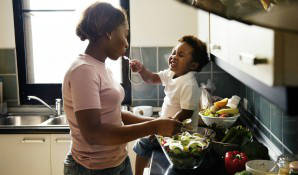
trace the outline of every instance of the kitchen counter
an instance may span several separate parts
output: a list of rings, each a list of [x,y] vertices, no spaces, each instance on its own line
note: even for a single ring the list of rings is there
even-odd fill
[[[164,154],[161,149],[154,151],[152,156],[151,159],[150,171],[150,175],[197,175],[216,174],[225,175],[226,173],[225,171],[223,159],[217,158],[218,156],[214,155],[212,151],[208,153],[205,160],[200,168],[198,168],[194,170],[189,170],[185,169],[181,170],[180,169],[176,169],[172,167]]]
[[[69,134],[70,128],[69,130],[69,126],[1,126],[0,129],[0,134]]]

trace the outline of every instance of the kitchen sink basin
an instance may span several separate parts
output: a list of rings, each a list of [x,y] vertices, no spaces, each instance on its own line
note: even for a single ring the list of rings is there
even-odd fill
[[[68,122],[65,115],[62,115],[57,117],[51,118],[41,124],[41,125],[45,126],[44,125],[48,126],[46,125],[68,125]]]
[[[16,116],[8,116],[0,118],[0,125],[18,126],[31,125],[38,125],[49,119],[52,116],[48,115],[20,115]]]

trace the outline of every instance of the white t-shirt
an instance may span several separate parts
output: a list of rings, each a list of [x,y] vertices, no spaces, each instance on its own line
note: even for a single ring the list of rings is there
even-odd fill
[[[192,125],[195,130],[197,129],[198,121],[198,108],[199,98],[201,94],[201,90],[198,85],[195,76],[195,72],[192,71],[185,74],[174,79],[173,78],[175,73],[168,69],[167,69],[158,73],[161,80],[162,84],[165,88],[164,90],[165,94],[164,101],[162,106],[161,117],[164,118],[172,117],[178,112],[182,109],[193,110],[193,114],[191,118],[192,120]]]

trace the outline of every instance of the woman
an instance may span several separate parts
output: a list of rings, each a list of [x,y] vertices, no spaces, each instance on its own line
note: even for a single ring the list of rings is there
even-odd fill
[[[126,143],[144,136],[155,134],[170,136],[176,133],[181,128],[181,123],[170,119],[159,119],[135,117],[131,112],[125,112],[120,110],[122,100],[124,99],[124,91],[120,84],[112,78],[111,71],[105,67],[105,61],[108,57],[113,60],[116,60],[123,56],[128,46],[127,38],[128,32],[128,24],[125,12],[112,6],[107,3],[96,2],[87,8],[84,12],[81,20],[77,26],[76,33],[83,41],[87,39],[89,42],[84,54],[79,55],[66,74],[63,83],[63,90],[64,110],[66,113],[71,132],[72,142],[71,151],[66,158],[64,166],[64,174],[78,175],[79,174],[130,175],[132,174],[130,163],[126,149]]]

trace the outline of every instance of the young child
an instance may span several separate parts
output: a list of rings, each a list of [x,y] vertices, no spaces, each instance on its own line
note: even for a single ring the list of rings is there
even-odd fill
[[[181,121],[190,118],[192,119],[192,126],[195,131],[197,129],[198,121],[198,115],[197,117],[199,99],[201,92],[195,77],[195,72],[200,72],[203,67],[209,62],[206,46],[207,45],[197,38],[193,36],[183,36],[179,41],[178,45],[174,47],[168,60],[169,68],[154,74],[148,70],[137,60],[132,60],[130,63],[131,70],[134,72],[138,72],[146,83],[155,84],[161,84],[165,87],[164,91],[165,93],[164,102],[162,106],[161,117],[164,118],[170,118]],[[156,140],[152,143],[148,137],[146,137],[138,140],[134,147],[134,150],[137,154],[135,170],[137,175],[142,175],[144,167],[147,165],[153,149],[159,146]]]

